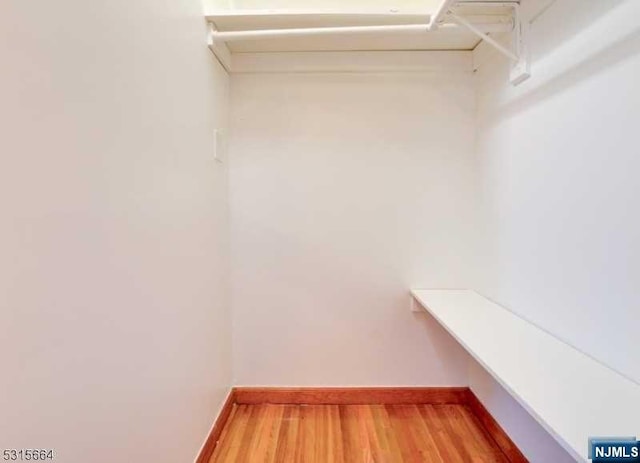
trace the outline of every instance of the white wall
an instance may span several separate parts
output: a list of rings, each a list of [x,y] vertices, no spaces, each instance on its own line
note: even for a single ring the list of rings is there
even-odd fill
[[[147,461],[172,463],[193,461],[230,386],[230,315],[226,297],[228,231],[225,170],[212,160],[213,128],[225,124],[228,79],[206,47],[206,33],[199,0],[170,2],[114,0],[103,2],[65,0],[60,2],[8,0],[0,3],[0,270],[0,448],[52,448],[60,463]]]
[[[484,66],[480,72],[478,147],[482,172],[486,240],[481,287],[482,292],[583,351],[640,383],[640,351],[637,344],[640,319],[640,219],[637,213],[640,190],[637,173],[640,169],[636,134],[640,108],[638,77],[640,73],[640,4],[632,0],[613,2],[559,0],[533,24],[532,41],[534,48],[533,77],[515,91],[507,86],[505,66]]]
[[[637,347],[637,328],[640,321],[640,241],[640,221],[637,214],[640,185],[636,177],[640,167],[636,137],[640,108],[638,81],[640,74],[640,29],[637,22],[640,6],[636,1],[558,0],[533,23],[531,34],[533,51],[532,78],[517,88],[509,86],[507,64],[496,56],[478,72],[478,154],[481,188],[483,238],[476,289],[596,359],[640,382],[640,351]],[[532,462],[571,461],[558,445],[543,438],[530,418],[483,369],[471,362],[470,386]]]
[[[466,385],[466,352],[430,318],[409,312],[408,287],[427,283],[436,287],[466,287],[469,283],[473,229],[470,218],[472,210],[475,95],[470,74],[309,74],[233,75],[232,82],[230,189],[231,196],[235,383],[242,385]]]

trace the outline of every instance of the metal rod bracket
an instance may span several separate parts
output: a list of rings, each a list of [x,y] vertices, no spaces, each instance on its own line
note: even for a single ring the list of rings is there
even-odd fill
[[[512,85],[516,86],[528,79],[531,75],[531,70],[530,47],[529,40],[530,22],[522,20],[519,5],[515,4],[513,8],[514,29],[512,35],[512,45],[517,54],[518,60],[512,63],[510,74],[510,81]]]
[[[224,42],[217,40],[217,29],[214,24],[208,22],[208,33],[207,44],[209,48],[227,72],[231,72],[231,54],[227,46]]]
[[[508,5],[512,8],[513,29],[511,36],[511,45],[510,49],[486,33],[480,30],[464,18],[457,15],[449,9],[448,15],[460,24],[464,26],[479,37],[485,42],[491,45],[501,53],[509,58],[512,62],[510,72],[510,84],[516,86],[528,79],[531,76],[530,61],[529,32],[530,22],[522,21],[519,4],[513,3]]]

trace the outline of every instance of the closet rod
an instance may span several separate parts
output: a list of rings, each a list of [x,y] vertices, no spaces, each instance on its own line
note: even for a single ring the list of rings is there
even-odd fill
[[[213,39],[227,42],[235,41],[271,38],[313,36],[338,35],[344,34],[349,35],[360,34],[383,33],[409,33],[428,32],[429,24],[411,24],[409,25],[354,26],[350,27],[330,27],[308,28],[276,29],[232,31],[217,31],[212,34]],[[512,30],[512,25],[504,22],[496,22],[476,25],[485,32],[508,32]],[[460,25],[453,23],[447,23],[438,25],[438,30],[458,30],[462,28]]]
[[[280,37],[309,36],[337,35],[344,34],[359,34],[383,32],[425,32],[428,25],[422,24],[411,25],[392,25],[370,26],[332,27],[302,28],[280,29],[249,30],[239,31],[219,31],[214,34],[214,38],[225,41],[231,41]]]

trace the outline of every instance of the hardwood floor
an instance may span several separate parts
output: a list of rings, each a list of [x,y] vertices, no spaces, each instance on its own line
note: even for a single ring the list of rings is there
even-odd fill
[[[235,404],[209,463],[441,463],[509,463],[507,459],[466,405],[313,405]]]

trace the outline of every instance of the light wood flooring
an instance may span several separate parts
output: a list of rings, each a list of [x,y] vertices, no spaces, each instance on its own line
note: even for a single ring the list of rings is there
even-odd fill
[[[241,405],[235,404],[209,463],[441,463],[508,463],[508,460],[466,405]]]

